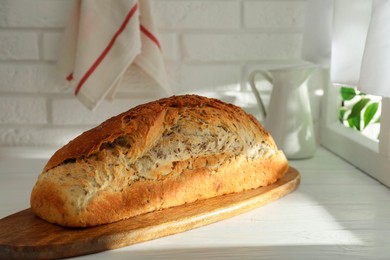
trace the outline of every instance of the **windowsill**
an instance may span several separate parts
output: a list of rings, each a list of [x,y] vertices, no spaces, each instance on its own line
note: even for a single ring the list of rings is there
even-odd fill
[[[328,129],[330,129],[336,133],[343,136],[343,137],[354,141],[364,147],[372,151],[373,152],[379,152],[379,144],[378,142],[371,139],[370,139],[359,132],[355,130],[346,127],[341,124],[337,121],[335,121],[335,122],[327,126]]]
[[[298,259],[336,259],[377,258],[385,259],[390,257],[388,246],[390,242],[390,208],[384,205],[390,204],[390,190],[340,158],[320,146],[312,159],[290,161],[291,165],[300,171],[302,178],[301,186],[294,192],[279,200],[244,214],[213,224],[186,232],[116,250],[86,256],[82,259],[122,259],[127,256],[138,258],[169,259],[204,259],[227,258],[240,259],[244,258],[261,259],[291,259],[292,255]],[[33,159],[7,158],[0,158],[0,218],[29,207],[29,198],[31,189],[48,158]]]
[[[321,144],[356,167],[360,169],[386,185],[390,188],[390,176],[388,173],[390,162],[389,158],[384,156],[379,153],[379,143],[364,136],[360,133],[351,129],[346,128],[337,122],[334,122],[321,129]]]

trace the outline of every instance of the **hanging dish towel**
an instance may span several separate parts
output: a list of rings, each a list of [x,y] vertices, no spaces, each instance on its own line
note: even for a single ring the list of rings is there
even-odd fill
[[[116,89],[119,84],[124,73],[133,62],[151,77],[169,94],[171,93],[167,78],[160,44],[155,35],[155,30],[150,0],[116,0],[112,1],[102,0],[76,0],[75,7],[68,25],[64,33],[63,46],[59,55],[58,66],[61,71],[74,87],[74,93],[83,104],[92,110],[106,97],[113,97]]]

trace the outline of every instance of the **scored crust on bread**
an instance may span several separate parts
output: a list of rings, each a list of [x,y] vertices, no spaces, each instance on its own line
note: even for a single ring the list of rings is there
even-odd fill
[[[82,134],[57,151],[50,159],[39,176],[31,194],[31,209],[36,215],[49,222],[69,227],[87,227],[110,223],[129,218],[141,214],[217,196],[270,185],[285,174],[288,164],[283,152],[278,150],[272,137],[254,117],[246,113],[239,107],[214,99],[193,95],[185,95],[166,98],[138,106],[109,119],[98,126]]]

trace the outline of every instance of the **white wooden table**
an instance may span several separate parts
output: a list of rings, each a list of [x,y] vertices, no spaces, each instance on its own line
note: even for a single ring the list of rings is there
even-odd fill
[[[239,216],[190,231],[151,241],[119,249],[81,257],[81,259],[244,259],[390,259],[390,190],[334,155],[320,147],[314,158],[307,160],[293,161],[289,163],[301,172],[302,180],[301,185],[297,191],[275,202]],[[47,159],[20,159],[0,157],[0,218],[29,207],[29,195],[38,175]]]

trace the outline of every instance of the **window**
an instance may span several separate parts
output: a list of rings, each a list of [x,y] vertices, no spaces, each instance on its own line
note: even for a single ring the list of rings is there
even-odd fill
[[[340,92],[341,102],[339,110],[339,119],[340,123],[346,127],[353,129],[359,132],[373,140],[379,140],[380,127],[381,101],[381,97],[366,94],[356,89],[356,87],[340,86]]]
[[[331,1],[307,0],[302,54],[304,59],[316,63],[321,64],[328,69],[323,69],[324,89],[324,96],[321,120],[321,136],[320,140],[322,145],[345,159],[354,165],[390,187],[390,75],[389,71],[390,65],[390,44],[388,44],[388,35],[390,35],[390,1],[379,0],[373,1],[339,0]],[[340,105],[342,101],[340,93],[340,87],[334,86],[331,82],[352,86],[357,86],[363,92],[382,96],[381,105],[381,118],[379,138],[368,138],[360,132],[340,124]],[[352,127],[361,128],[358,122],[350,121]]]
[[[378,140],[370,138],[351,128],[348,128],[340,124],[339,117],[340,113],[339,111],[342,100],[339,87],[332,85],[329,81],[329,71],[324,69],[324,78],[328,80],[325,91],[323,106],[323,112],[321,124],[321,144],[325,147],[381,182],[390,187],[390,159],[389,155],[390,139],[390,125],[389,120],[382,120],[380,126],[380,132]],[[381,118],[389,118],[390,114],[390,98],[382,98],[382,105]]]

